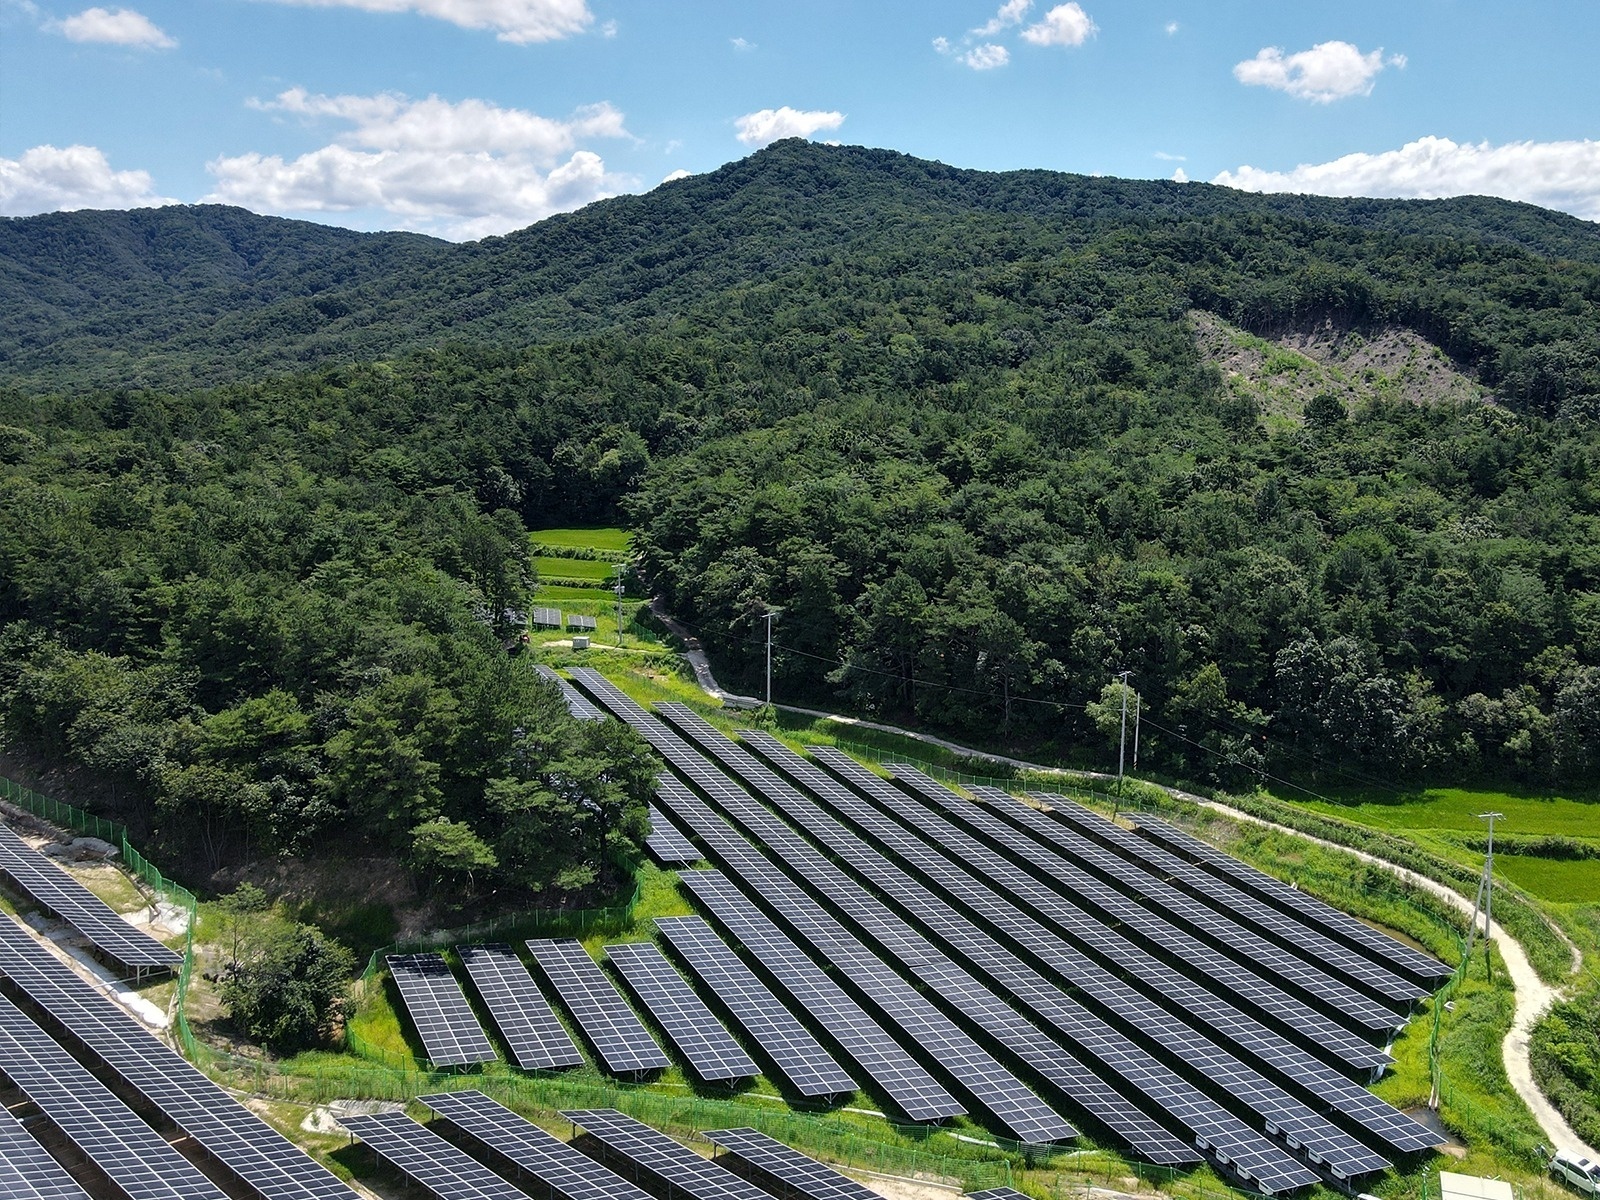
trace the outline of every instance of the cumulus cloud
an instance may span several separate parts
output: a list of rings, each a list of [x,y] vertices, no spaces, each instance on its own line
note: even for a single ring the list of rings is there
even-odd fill
[[[1249,191],[1309,193],[1338,196],[1429,198],[1481,194],[1532,203],[1566,212],[1588,220],[1600,220],[1600,141],[1522,142],[1493,145],[1487,142],[1461,144],[1442,137],[1425,137],[1397,149],[1380,153],[1355,153],[1322,164],[1303,164],[1282,173],[1247,165],[1217,175],[1212,182]]]
[[[349,7],[377,13],[413,13],[446,21],[468,30],[492,30],[501,41],[524,44],[558,40],[584,32],[595,20],[586,0],[276,0],[281,3],[313,7]],[[615,35],[615,22],[607,22],[601,33],[608,37]]]
[[[109,44],[141,49],[171,49],[178,43],[143,14],[131,9],[92,7],[45,27],[75,42]]]
[[[692,173],[685,169],[680,168],[672,171],[663,178],[661,182],[664,184],[673,182],[680,179],[690,177]]]
[[[987,23],[970,31],[973,36],[980,38],[989,38],[1012,26],[1019,24],[1032,5],[1032,0],[1007,0]]]
[[[776,109],[763,109],[737,118],[735,124],[738,139],[746,145],[759,147],[789,137],[808,137],[821,130],[837,129],[846,117],[840,111],[796,110],[787,105]]]
[[[1170,36],[1176,34],[1180,29],[1180,23],[1174,20],[1166,22],[1164,29],[1165,33]]]
[[[19,159],[0,158],[0,216],[23,216],[58,210],[148,207],[177,203],[174,199],[157,195],[150,173],[140,170],[115,171],[101,149],[84,145],[73,145],[62,148],[42,144],[24,152]]]
[[[1041,21],[1023,30],[1021,36],[1030,43],[1043,46],[1079,46],[1098,31],[1098,27],[1079,4],[1074,1],[1051,8]]]
[[[1005,66],[1010,60],[1010,52],[1003,44],[987,43],[976,47],[960,57],[961,62],[974,70],[987,70]]]
[[[453,103],[434,96],[416,100],[397,93],[328,96],[294,88],[253,106],[316,121],[333,120],[347,127],[329,144],[292,160],[255,153],[218,157],[207,166],[217,182],[207,200],[273,213],[382,211],[400,226],[460,239],[499,234],[630,188],[634,181],[608,172],[600,155],[579,145],[587,139],[628,137],[622,114],[608,104],[586,105],[562,121],[473,99]]]
[[[1387,66],[1402,68],[1406,65],[1405,55],[1393,55],[1386,59],[1381,48],[1364,54],[1351,43],[1336,40],[1317,44],[1310,49],[1287,56],[1281,47],[1265,47],[1254,58],[1237,63],[1233,73],[1241,83],[1284,91],[1289,95],[1319,103],[1328,103],[1351,96],[1371,94],[1377,75]]]

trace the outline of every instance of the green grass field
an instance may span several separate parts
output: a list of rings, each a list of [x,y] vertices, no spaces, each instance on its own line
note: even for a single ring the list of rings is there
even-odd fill
[[[1600,839],[1600,802],[1549,796],[1517,795],[1503,792],[1440,788],[1386,798],[1357,797],[1348,803],[1294,800],[1302,807],[1379,828],[1405,832],[1437,830],[1484,831],[1487,824],[1477,818],[1479,813],[1496,810],[1505,816],[1496,829],[1520,835],[1557,835]]]
[[[536,557],[532,561],[541,578],[546,577],[565,579],[593,580],[597,586],[609,584],[616,576],[616,565],[610,562],[588,559]]]
[[[530,532],[530,539],[537,543],[555,546],[585,547],[610,551],[625,551],[630,548],[631,534],[625,530],[613,527],[574,527],[568,528],[534,530]]]
[[[1565,904],[1600,904],[1600,859],[1561,860],[1496,854],[1496,872],[1540,899]]]

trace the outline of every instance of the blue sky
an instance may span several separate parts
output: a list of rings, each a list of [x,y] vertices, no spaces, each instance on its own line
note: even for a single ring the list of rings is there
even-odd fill
[[[1181,177],[1263,189],[1375,195],[1499,194],[1600,220],[1600,5],[1588,0],[1412,0],[1276,3],[1242,0],[1090,0],[750,3],[649,0],[145,0],[89,6],[81,0],[0,0],[0,214],[210,200],[361,228],[412,228],[459,239],[506,231],[610,193],[650,189],[674,172],[706,172],[784,133],[884,147],[971,168],[1037,167],[1137,177]]]

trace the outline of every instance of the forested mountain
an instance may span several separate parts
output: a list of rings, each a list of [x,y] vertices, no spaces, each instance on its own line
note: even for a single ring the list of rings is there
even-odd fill
[[[592,745],[502,647],[502,612],[528,595],[526,528],[625,513],[636,529],[642,570],[736,682],[758,677],[760,613],[779,605],[778,693],[1085,756],[1102,752],[1106,681],[1131,670],[1145,701],[1145,760],[1190,777],[1243,781],[1255,770],[1594,779],[1600,744],[1600,262],[1594,225],[1495,200],[1411,203],[1242,196],[1205,186],[960,171],[877,151],[783,143],[730,167],[465,247],[320,230],[211,210],[39,218],[5,225],[7,281],[55,265],[60,330],[7,341],[0,421],[0,719],[12,744],[93,770],[148,807],[166,836],[215,861],[362,827],[427,871],[530,887],[581,886],[603,849],[629,843],[651,768],[636,744]],[[81,258],[41,251],[44,227],[65,248],[72,228],[101,229]],[[1315,364],[1294,349],[1332,341],[1361,350]],[[44,309],[13,289],[6,310],[19,329]],[[198,249],[158,253],[167,219]]]
[[[1600,227],[1531,206],[1484,198],[1423,202],[1252,195],[1200,184],[1105,179],[1041,171],[977,172],[861,147],[827,147],[793,139],[710,173],[558,216],[506,237],[452,247],[409,235],[361,235],[214,206],[52,215],[0,222],[0,377],[35,388],[60,384],[178,387],[250,378],[326,362],[365,361],[456,340],[509,347],[604,330],[662,326],[711,298],[762,284],[784,294],[825,270],[824,293],[856,274],[947,278],[967,261],[1017,264],[1060,257],[1089,265],[1109,253],[1115,269],[1162,276],[1190,301],[1252,326],[1305,319],[1320,311],[1348,321],[1404,319],[1476,367],[1501,350],[1455,328],[1480,316],[1467,301],[1502,297],[1511,305],[1557,306],[1584,283],[1545,260],[1600,263]],[[924,248],[959,252],[922,259]]]

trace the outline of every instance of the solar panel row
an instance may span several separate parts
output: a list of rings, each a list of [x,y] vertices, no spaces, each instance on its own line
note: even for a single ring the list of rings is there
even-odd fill
[[[680,1192],[694,1200],[774,1200],[768,1193],[712,1162],[701,1157],[664,1134],[615,1110],[607,1109],[563,1110],[561,1115],[581,1128],[610,1151],[665,1182],[671,1194]]]
[[[745,829],[749,836],[854,922],[858,930],[881,948],[884,958],[904,965],[934,994],[945,1000],[952,1012],[995,1040],[1096,1117],[1141,1155],[1164,1163],[1194,1163],[1198,1156],[1124,1098],[1026,1018],[920,936],[878,900],[826,860],[766,808],[736,790],[719,796],[719,805]],[[696,743],[806,827],[804,818],[823,819],[817,810],[742,749],[669,705],[665,707]],[[718,859],[732,865],[748,861],[749,845],[731,837],[702,803],[691,797],[681,802],[686,819],[718,850]],[[776,891],[758,860],[756,889],[768,897]]]
[[[831,1096],[855,1091],[855,1081],[744,963],[720,940],[702,918],[696,917],[657,918],[657,928],[681,960],[726,1009],[801,1096]]]
[[[1119,923],[1141,942],[1165,952],[1193,977],[1269,1019],[1326,1054],[1357,1068],[1380,1068],[1391,1061],[1387,1053],[1263,975],[1271,973],[1282,979],[1297,969],[1268,972],[1260,954],[1241,952],[1244,964],[1175,925],[1168,917],[1182,919],[1185,906],[1204,907],[1122,862],[1121,875],[1132,877],[1119,889],[1104,878],[1119,860],[1107,851],[1084,847],[1070,859],[998,818],[993,811],[936,786],[915,789],[944,813],[1007,852],[1060,892],[1097,910],[1108,923]],[[1357,1023],[1365,1030],[1385,1031],[1403,1022],[1382,1006],[1357,996],[1360,1006],[1376,1015]],[[973,794],[993,803],[1006,793],[978,787]],[[1184,924],[1224,924],[1222,917],[1205,909],[1210,918]],[[1092,874],[1077,864],[1087,860],[1098,869]],[[1136,902],[1127,892],[1135,892],[1145,903]],[[1269,944],[1272,954],[1284,953]]]
[[[343,1117],[340,1123],[390,1165],[439,1200],[528,1200],[525,1193],[438,1135],[401,1112],[382,1112],[373,1114]]]
[[[128,1014],[61,963],[12,921],[0,919],[0,972],[68,1034],[237,1177],[269,1200],[353,1200],[349,1188],[181,1057],[142,1028]]]
[[[530,952],[605,1067],[614,1073],[635,1073],[669,1067],[670,1060],[620,994],[576,939],[536,939],[526,942]]]
[[[1345,1176],[1382,1169],[1388,1162],[1134,988],[1016,909],[1007,897],[1023,899],[1034,913],[1058,926],[1072,923],[1075,932],[1108,942],[1109,930],[1049,890],[1037,897],[1030,877],[883,781],[860,768],[846,756],[827,750],[812,750],[818,759],[896,814],[891,818],[880,810],[855,804],[845,816],[891,849],[938,888],[990,922],[1091,999],[1102,1013],[1124,1024],[1137,1037],[1168,1052],[1234,1103],[1254,1113],[1264,1125]],[[1122,942],[1120,953],[1141,955]],[[995,892],[989,883],[1006,888],[1006,898]],[[1147,968],[1161,966],[1145,954]],[[957,867],[945,853],[967,865]]]
[[[552,1069],[581,1065],[583,1057],[523,964],[509,944],[458,945],[457,952],[517,1066],[526,1070]]]
[[[581,720],[597,720],[604,719],[604,714],[566,680],[550,667],[540,664],[535,668],[541,676],[557,685],[571,716]],[[537,614],[543,612],[551,615],[550,625],[559,628],[561,621],[560,610],[550,609],[546,610],[534,609],[537,624]]]
[[[1415,978],[1435,982],[1449,978],[1455,970],[1436,959],[1387,936],[1360,921],[1260,871],[1155,818],[1141,815],[1130,817],[1137,831],[1201,865],[1206,869],[1250,889],[1281,908],[1301,916],[1347,944],[1360,947]]]
[[[632,991],[702,1079],[709,1081],[745,1079],[759,1074],[757,1065],[652,943],[612,943],[605,948],[608,958]]]
[[[459,983],[442,955],[435,953],[386,955],[386,964],[430,1063],[435,1067],[452,1066],[495,1061],[499,1057],[469,1004]]]
[[[417,1099],[478,1146],[553,1190],[563,1200],[653,1200],[647,1193],[600,1163],[478,1091],[463,1091],[421,1096]]]
[[[741,1128],[707,1131],[704,1135],[710,1142],[735,1156],[762,1174],[775,1180],[786,1190],[804,1200],[882,1200],[879,1194],[828,1166],[752,1128]]]
[[[175,1151],[160,1136],[43,1031],[6,1000],[0,998],[0,1072],[28,1098],[72,1144],[132,1200],[226,1200],[226,1195],[194,1165]]]
[[[69,924],[105,955],[134,970],[175,968],[182,963],[182,955],[132,926],[66,870],[29,845],[10,828],[0,824],[0,870],[36,902]]]
[[[657,862],[664,866],[676,866],[691,865],[702,860],[700,853],[689,839],[669,821],[656,804],[649,807],[650,834],[646,840],[646,846]]]
[[[0,1196],[8,1200],[89,1200],[87,1194],[66,1171],[7,1109],[0,1107]]]
[[[998,807],[1001,815],[1021,823],[1036,836],[1056,841],[1064,824],[1139,866],[1141,870],[1168,880],[1177,887],[1333,972],[1360,984],[1395,1003],[1406,1003],[1427,996],[1426,990],[1377,963],[1365,954],[1323,935],[1301,921],[1129,831],[1090,810],[1059,797],[1040,795],[1033,798],[1050,805],[1049,816],[1016,801]]]

